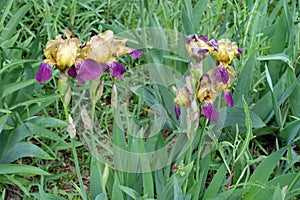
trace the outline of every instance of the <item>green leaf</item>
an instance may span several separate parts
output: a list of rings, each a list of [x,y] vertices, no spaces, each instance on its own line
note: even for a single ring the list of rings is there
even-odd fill
[[[295,74],[292,74],[292,75],[296,82],[296,85],[294,89],[291,93],[289,97],[289,102],[291,109],[293,115],[299,118],[300,118],[300,100],[299,102],[300,96],[300,87],[299,80],[296,79]]]
[[[15,32],[17,27],[18,26],[21,19],[22,19],[32,6],[32,4],[31,3],[27,3],[27,4],[20,8],[18,10],[12,17],[8,22],[5,27],[1,34],[0,39],[1,42],[7,40],[12,37],[12,36]]]
[[[243,94],[247,103],[249,103],[252,101],[251,96],[252,90],[252,86],[254,74],[255,66],[256,66],[255,53],[252,53],[243,67],[243,68],[239,76],[238,82],[236,86],[235,90],[233,94],[233,98],[235,103],[235,105],[238,105],[243,106],[242,99]]]
[[[141,200],[141,198],[139,194],[134,190],[128,187],[119,185],[120,189],[128,195],[135,200]]]
[[[30,109],[26,110],[29,112],[24,112],[21,117],[22,119],[27,118],[34,115],[46,107],[51,104],[59,98],[61,96],[58,94],[54,94],[52,95],[46,96],[41,98],[30,100],[20,103],[17,104],[11,107],[10,109],[15,109],[19,107],[25,107]]]
[[[282,128],[283,126],[281,114],[280,107],[278,105],[277,99],[275,94],[274,91],[272,81],[267,65],[265,65],[265,69],[266,73],[267,82],[270,88],[272,97],[273,109],[275,113],[275,117],[276,121],[279,126],[280,127]]]
[[[272,200],[284,200],[284,199],[282,195],[281,189],[278,183],[277,185],[273,195]]]
[[[272,116],[275,114],[271,112],[273,111],[272,96],[271,92],[269,91],[262,97],[257,101],[255,105],[252,109],[252,111],[260,117],[265,123],[269,121]],[[293,90],[289,91],[289,87],[293,86],[292,85],[291,80],[291,73],[294,74],[294,71],[288,69],[280,79],[274,87],[274,93],[276,96],[277,101],[279,99],[278,103],[279,102],[278,106],[280,106],[288,97]],[[273,77],[272,76],[272,81],[274,81]],[[285,94],[287,93],[288,95]]]
[[[6,150],[0,158],[0,163],[7,163],[12,162],[20,158],[25,157],[32,157],[44,159],[53,159],[51,156],[39,147],[30,143],[22,142],[23,143],[18,143],[14,146],[10,147],[7,151]]]
[[[184,200],[184,199],[181,189],[179,185],[176,177],[174,177],[174,200]]]
[[[280,132],[281,136],[286,140],[288,144],[291,144],[296,137],[300,134],[299,129],[300,131],[300,120],[296,120],[292,122],[286,125],[287,126],[283,128]]]
[[[285,55],[281,54],[285,50],[286,46],[286,38],[289,33],[290,29],[288,27],[288,23],[285,17],[285,15],[283,12],[276,22],[276,26],[274,29],[272,40],[275,41],[271,43],[270,55],[268,57],[269,63],[268,61],[268,66],[273,66],[268,70],[270,70],[270,74],[272,78],[273,84],[275,83],[279,80],[281,73],[282,69],[282,65],[281,61],[282,61],[286,62],[290,67],[293,65],[291,65],[289,60]],[[280,41],[282,42],[277,42]]]
[[[94,199],[98,197],[103,192],[104,192],[102,188],[103,188],[102,177],[102,170],[100,164],[100,162],[92,156],[91,160],[90,169],[90,192],[91,190],[92,199]],[[106,197],[105,195],[104,197]]]
[[[287,63],[289,67],[293,70],[294,70],[294,68],[291,61],[290,60],[288,56],[284,53],[275,53],[277,54],[273,54],[265,56],[261,56],[256,59],[259,60],[280,60]]]
[[[237,162],[244,154],[249,145],[250,141],[253,137],[252,126],[252,121],[250,117],[250,114],[248,106],[244,98],[243,97],[244,110],[245,114],[245,118],[246,130],[247,128],[245,139],[243,140],[243,144],[241,146],[241,150],[240,150],[238,155],[235,159],[234,163],[238,163]]]
[[[279,163],[280,159],[284,153],[286,151],[287,147],[283,147],[270,155],[257,167],[251,176],[248,182],[253,184],[262,185],[260,184],[265,184],[272,173],[277,164]],[[249,200],[253,199],[254,195],[259,191],[260,187],[253,185],[248,185],[245,190],[247,191],[247,192],[244,198],[246,200],[250,199]]]
[[[223,111],[223,110],[220,112],[226,112],[226,117],[225,121],[224,126],[230,126],[238,124],[241,126],[246,126],[245,119],[245,113],[243,108],[242,107],[234,106],[235,107],[228,108]],[[259,116],[257,116],[254,112],[248,111],[250,112],[250,116],[252,123],[252,127],[256,128],[260,128],[266,126]]]
[[[0,69],[0,75],[5,72],[14,70],[15,68],[23,66],[22,65],[22,64],[30,62],[37,62],[37,60],[29,59],[24,59],[20,60],[12,61],[11,63],[5,64],[4,65],[2,69]]]
[[[0,136],[2,131],[4,127],[4,125],[5,125],[8,118],[9,118],[10,114],[7,114],[3,116],[0,118]]]
[[[194,28],[191,20],[188,15],[187,11],[183,8],[182,11],[182,21],[183,29],[185,34],[189,35],[194,33]]]
[[[119,179],[117,173],[115,173],[113,186],[112,191],[112,199],[124,199],[124,198],[120,185]]]
[[[193,162],[190,163],[184,167],[183,172],[186,173],[182,176],[177,173],[172,176],[163,186],[160,193],[157,194],[157,199],[172,200],[174,199],[174,178],[176,175],[176,179],[177,177],[179,187],[183,187],[182,186],[186,180],[187,180],[190,175],[191,171],[193,168]]]
[[[202,1],[198,1],[194,7],[192,11],[192,15],[193,17],[192,22],[195,29],[196,30],[200,29],[199,28],[200,23],[203,15],[206,10],[208,7],[208,0],[200,0]]]
[[[97,194],[96,198],[93,199],[97,200],[106,200],[107,199],[105,193],[102,193],[98,195]]]
[[[0,164],[0,174],[17,174],[34,175],[50,175],[49,173],[39,168],[32,166],[20,164]]]
[[[68,123],[67,125],[66,121],[62,120],[56,118],[48,117],[39,116],[39,117],[33,119],[32,122],[35,122],[33,123],[37,124],[42,127],[47,128],[56,128],[67,127]]]
[[[36,80],[34,79],[29,79],[31,80],[26,80],[15,83],[13,83],[6,85],[3,89],[1,96],[1,98],[5,97],[10,94],[23,88],[27,87],[29,85],[36,83]]]
[[[47,138],[52,140],[62,142],[60,143],[66,144],[66,143],[58,134],[43,127],[29,122],[25,122],[27,123],[22,124],[16,128],[14,133],[12,137],[11,138],[12,143],[10,144],[12,145],[16,143],[29,136],[31,136],[35,135],[39,137]]]
[[[154,198],[154,186],[153,179],[151,171],[149,173],[149,169],[151,168],[148,158],[147,158],[144,156],[141,157],[143,163],[142,165],[143,171],[142,175],[143,179],[143,193],[148,196],[146,197]],[[148,154],[146,150],[143,142],[139,142],[138,145],[138,152],[142,155]]]
[[[225,164],[224,164],[219,167],[217,171],[217,172],[213,177],[213,178],[205,192],[203,199],[206,199],[211,198],[217,196],[221,188],[224,183],[224,182],[226,175],[227,170]]]
[[[300,188],[300,183],[299,174],[295,172],[295,173],[282,174],[276,177],[269,181],[265,184],[268,187],[261,188],[257,194],[256,193],[256,197],[260,197],[258,198],[263,200],[268,199],[272,199],[272,194],[273,196],[275,188],[279,185],[280,188],[283,188],[284,186],[288,186],[288,191],[292,191],[294,189]]]
[[[0,3],[0,9],[2,13],[2,9],[5,8],[3,12],[1,17],[0,28],[0,33],[4,27],[4,22],[10,11],[12,5],[14,1],[15,0],[2,0]]]

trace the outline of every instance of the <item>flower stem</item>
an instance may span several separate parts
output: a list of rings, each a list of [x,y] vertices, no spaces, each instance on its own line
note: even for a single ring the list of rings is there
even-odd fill
[[[200,172],[200,161],[201,153],[201,149],[203,142],[204,135],[204,131],[208,123],[209,119],[205,118],[205,122],[203,126],[202,127],[200,135],[200,139],[198,145],[198,152],[196,164],[196,182],[200,181],[199,180]]]

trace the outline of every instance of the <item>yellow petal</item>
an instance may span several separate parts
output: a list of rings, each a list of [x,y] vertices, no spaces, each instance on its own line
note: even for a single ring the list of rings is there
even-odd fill
[[[181,105],[186,106],[184,107],[189,107],[189,102],[188,95],[189,95],[185,87],[181,88],[179,88],[176,93],[176,97],[174,98],[174,102],[175,104],[180,106]]]
[[[130,50],[129,48],[125,46],[126,40],[118,40],[114,39],[114,35],[112,31],[108,30],[104,32],[92,37],[89,43],[89,47],[85,51],[87,57],[95,60],[100,63],[104,63],[108,61],[116,61],[118,57],[119,57],[129,52]]]
[[[76,42],[69,40],[68,40],[62,44],[59,45],[57,49],[56,62],[58,67],[62,70],[63,70],[68,67],[72,66],[75,62],[77,55],[78,48],[78,44]]]

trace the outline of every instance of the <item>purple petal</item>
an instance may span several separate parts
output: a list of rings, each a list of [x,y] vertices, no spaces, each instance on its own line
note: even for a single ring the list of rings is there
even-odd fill
[[[75,66],[71,66],[73,67],[70,67],[68,71],[68,75],[72,77],[72,78],[76,78],[77,74],[77,72]]]
[[[224,67],[220,66],[216,69],[216,71],[214,75],[214,80],[216,80],[218,82],[223,82],[225,84],[228,82],[229,78],[227,71]]]
[[[234,102],[231,94],[230,91],[226,90],[223,92],[225,92],[224,97],[224,99],[227,105],[231,107],[234,105]]]
[[[120,63],[116,62],[113,62],[110,67],[110,71],[112,75],[118,78],[123,78],[122,74],[125,72],[126,72],[126,68]]]
[[[178,105],[175,105],[174,109],[175,111],[176,119],[178,120],[180,116],[181,113],[180,108]]]
[[[86,40],[81,46],[80,48],[83,49],[85,46],[86,48],[87,43]]]
[[[94,78],[100,77],[103,70],[101,65],[99,63],[92,59],[89,59],[81,61],[81,65],[76,66],[77,75],[76,77],[78,81],[79,85],[80,84],[86,81],[96,79]]]
[[[193,48],[191,49],[194,55],[197,55],[200,59],[204,59],[206,57],[206,53],[210,50],[207,49],[197,48]]]
[[[198,36],[196,34],[192,34],[186,37],[186,43],[190,43],[193,39],[196,41],[198,40]]]
[[[199,39],[205,42],[206,43],[208,43],[209,42],[206,36],[205,35],[201,35],[200,37],[199,35]]]
[[[219,117],[218,111],[216,109],[209,101],[205,101],[205,104],[201,111],[202,114],[212,121],[217,121]]]
[[[211,78],[210,80],[209,74],[205,73],[207,74],[203,74],[200,79],[200,82],[203,81],[210,83],[211,83]],[[206,78],[206,80],[203,79]]]
[[[42,62],[39,67],[38,71],[35,76],[35,79],[41,83],[39,84],[44,84],[45,82],[51,78],[52,74],[52,67],[54,64],[55,63],[47,62]]]
[[[110,72],[110,68],[109,65],[105,64],[101,64],[102,68],[104,72]]]
[[[132,50],[129,54],[129,55],[132,59],[136,59],[139,58],[144,54],[146,53],[141,51],[140,51],[136,49],[132,49]]]
[[[208,44],[214,48],[214,51],[218,52],[218,44],[216,40],[214,39],[210,39],[212,40],[209,40]]]
[[[241,56],[239,55],[243,52],[243,48],[238,48],[238,55],[236,56]]]

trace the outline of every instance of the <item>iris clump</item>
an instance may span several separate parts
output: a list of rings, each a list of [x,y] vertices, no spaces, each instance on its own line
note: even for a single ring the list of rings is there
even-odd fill
[[[231,94],[230,89],[235,77],[235,69],[230,65],[231,61],[242,53],[242,49],[238,47],[236,43],[232,42],[228,39],[222,39],[217,41],[214,39],[208,39],[205,35],[198,36],[193,34],[186,37],[186,48],[189,56],[195,60],[190,65],[190,73],[185,78],[185,85],[181,88],[176,89],[176,96],[174,100],[176,117],[179,118],[180,113],[179,106],[183,106],[187,108],[187,112],[190,117],[196,121],[198,120],[201,114],[203,115],[212,121],[217,121],[219,117],[218,111],[214,106],[214,102],[216,98],[220,93],[224,93],[224,101],[229,106],[233,106],[234,102]],[[216,60],[216,64],[205,73],[203,73],[202,62],[208,55],[213,55]]]
[[[76,38],[71,38],[72,34],[69,30],[64,30],[65,40],[60,33],[54,40],[48,41],[44,50],[44,54],[45,58],[42,62],[35,76],[36,80],[43,84],[52,77],[52,73],[53,67],[57,67],[61,72],[67,74],[71,77],[77,79],[79,84],[96,78],[101,76],[102,72],[110,72],[114,76],[118,78],[123,78],[122,74],[126,71],[125,66],[118,62],[118,58],[126,54],[128,54],[134,59],[141,57],[144,53],[132,48],[125,46],[126,40],[116,40],[112,31],[108,30],[95,36],[91,37],[90,41],[82,44],[80,40]]]

